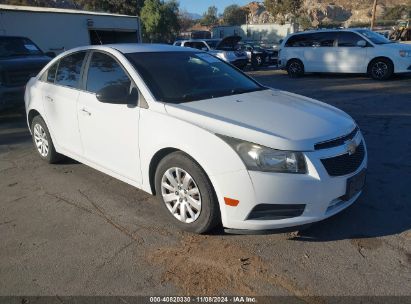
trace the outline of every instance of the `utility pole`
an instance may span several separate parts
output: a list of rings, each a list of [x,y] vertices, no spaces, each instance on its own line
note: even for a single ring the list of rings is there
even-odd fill
[[[371,26],[370,29],[373,30],[375,26],[376,14],[377,4],[377,0],[374,0],[372,14]]]

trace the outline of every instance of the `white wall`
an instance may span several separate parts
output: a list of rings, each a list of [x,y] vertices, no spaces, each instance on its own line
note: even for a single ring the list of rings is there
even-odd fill
[[[268,41],[277,42],[282,39],[289,34],[296,32],[296,25],[291,23],[287,23],[283,25],[277,24],[271,23],[273,24],[258,24],[235,26],[218,26],[213,28],[213,38],[220,38],[223,30],[223,37],[234,35],[239,35],[245,40],[264,40]]]
[[[91,19],[94,23],[93,28],[98,29],[135,30],[139,31],[139,21],[137,17],[109,16],[79,14],[43,12],[0,10],[0,35],[17,36],[24,36],[29,38],[41,48],[44,52],[53,51],[59,54],[63,49],[65,50],[76,47],[90,44],[89,31],[87,23],[87,19]]]

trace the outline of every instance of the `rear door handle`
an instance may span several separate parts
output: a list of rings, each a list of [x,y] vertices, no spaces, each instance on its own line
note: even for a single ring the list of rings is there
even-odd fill
[[[91,116],[91,112],[88,111],[84,108],[82,108],[81,111],[89,116]]]
[[[45,97],[47,101],[52,102],[54,102],[54,99],[52,97],[48,96]]]

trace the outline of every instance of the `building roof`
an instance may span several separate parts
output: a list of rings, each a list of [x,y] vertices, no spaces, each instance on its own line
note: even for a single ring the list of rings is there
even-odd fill
[[[48,13],[72,14],[94,15],[103,16],[125,17],[132,18],[136,18],[137,16],[124,15],[120,14],[116,14],[101,12],[86,11],[82,10],[70,9],[55,8],[43,7],[21,6],[13,5],[8,5],[0,4],[0,11],[2,10],[13,11],[25,11],[29,12]]]

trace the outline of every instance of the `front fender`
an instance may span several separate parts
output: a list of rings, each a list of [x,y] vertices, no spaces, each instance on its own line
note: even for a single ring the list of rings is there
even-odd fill
[[[228,208],[234,208],[225,206],[224,197],[236,198],[236,196],[247,196],[251,198],[254,194],[254,192],[250,178],[244,164],[235,151],[226,143],[220,138],[211,132],[190,123],[171,116],[165,113],[142,109],[140,115],[140,123],[139,127],[141,167],[143,180],[142,185],[143,190],[152,194],[149,176],[150,163],[156,153],[161,150],[167,148],[171,148],[183,151],[191,157],[201,166],[208,176],[215,190],[219,203],[223,224],[226,223]]]

